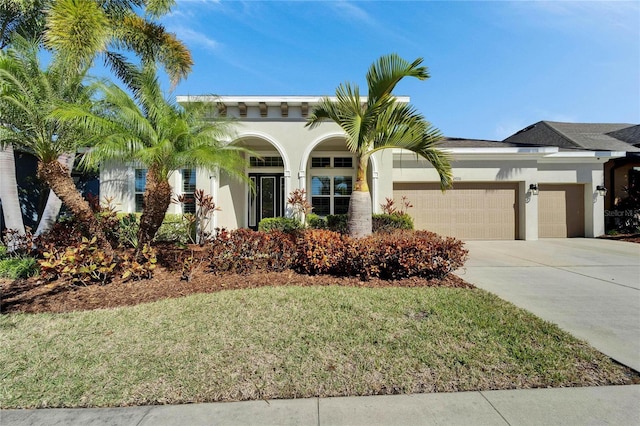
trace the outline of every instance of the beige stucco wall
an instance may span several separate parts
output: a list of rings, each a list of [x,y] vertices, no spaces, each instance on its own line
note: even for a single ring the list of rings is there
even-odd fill
[[[518,184],[518,197],[519,237],[529,240],[538,239],[538,200],[529,190],[529,185],[537,183],[573,183],[585,185],[585,234],[590,237],[604,234],[604,199],[596,194],[595,187],[604,183],[603,164],[606,158],[597,158],[586,153],[567,156],[552,148],[536,149],[472,149],[451,149],[454,182],[513,182]],[[284,167],[270,170],[284,173],[285,197],[297,188],[308,189],[310,174],[309,158],[317,151],[327,155],[350,155],[344,146],[343,131],[335,123],[327,122],[312,129],[305,127],[306,119],[303,115],[303,107],[292,101],[283,117],[283,108],[272,105],[262,110],[256,105],[246,107],[246,116],[242,117],[239,107],[231,105],[226,110],[227,115],[236,119],[234,136],[227,142],[241,145],[254,150],[261,155],[282,157]],[[374,212],[380,212],[386,197],[393,197],[393,182],[439,182],[439,176],[426,160],[417,160],[414,154],[404,153],[398,150],[386,150],[373,155],[369,169],[369,181]],[[247,226],[249,190],[247,184],[214,171],[198,170],[196,186],[212,196],[221,210],[215,213],[211,227],[237,228]],[[120,211],[129,212],[135,210],[134,183],[134,166],[107,164],[100,170],[101,198],[111,197]],[[173,187],[180,191],[180,172],[172,176]],[[181,206],[174,204],[169,207],[169,213],[180,213]],[[246,169],[247,173],[256,169]]]

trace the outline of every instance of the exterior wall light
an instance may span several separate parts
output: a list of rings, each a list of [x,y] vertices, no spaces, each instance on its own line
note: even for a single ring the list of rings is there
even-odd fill
[[[538,195],[539,191],[538,185],[536,184],[531,184],[530,183],[529,190],[532,194],[533,195]]]
[[[598,185],[596,188],[596,190],[600,196],[606,196],[607,192],[607,188],[602,185]]]

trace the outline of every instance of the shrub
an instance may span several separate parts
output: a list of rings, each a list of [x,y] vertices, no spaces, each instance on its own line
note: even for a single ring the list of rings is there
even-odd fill
[[[287,233],[295,232],[297,230],[301,229],[303,226],[301,222],[294,218],[280,217],[276,217],[272,218],[265,218],[260,221],[258,226],[258,230],[264,232],[270,232],[275,230]]]
[[[188,215],[172,214],[166,214],[163,222],[159,229],[153,241],[172,242],[186,244],[195,242],[195,221],[189,220]]]
[[[339,233],[327,230],[315,229],[302,231],[298,236],[296,247],[297,255],[295,265],[295,269],[300,272],[313,275],[318,274],[340,274],[344,269],[343,264],[344,258],[345,242],[348,238]]]
[[[95,237],[90,240],[83,237],[79,243],[74,243],[62,249],[57,248],[51,244],[45,247],[42,255],[44,259],[38,261],[44,278],[49,279],[63,278],[74,284],[80,284],[87,285],[93,282],[104,284],[110,281],[113,277],[115,267],[116,263],[101,250],[97,246]]]
[[[0,244],[0,260],[5,259],[8,255],[8,250],[6,246],[2,244]]]
[[[4,278],[15,279],[32,277],[39,273],[39,269],[37,261],[31,257],[16,257],[14,258],[4,258],[0,259],[0,277]]]
[[[372,215],[372,232],[389,232],[400,229],[410,230],[414,227],[412,218],[406,213],[402,214],[395,213],[391,214],[376,214]],[[313,228],[326,229],[346,235],[348,232],[348,214],[339,214],[337,215],[330,215],[326,216],[325,226],[310,226]]]
[[[398,279],[410,277],[441,278],[464,265],[468,251],[464,247],[463,242],[454,238],[446,237],[427,231],[395,231],[397,232],[375,234],[359,240],[352,240],[348,254],[350,258],[345,260],[345,264],[351,269],[347,271],[351,275],[358,275],[365,279],[374,276],[386,279]]]
[[[119,220],[117,233],[119,246],[136,248],[138,244],[137,234],[139,227],[140,214],[132,213],[118,214]]]
[[[372,228],[373,232],[390,232],[401,229],[408,230],[412,230],[414,226],[412,218],[407,214],[399,214],[395,213],[393,214],[374,214],[372,217]]]
[[[209,267],[213,273],[249,273],[257,270],[270,271],[281,271],[291,268],[295,255],[295,235],[275,230],[268,233],[259,231],[253,231],[249,229],[238,229],[233,231],[219,230],[208,246],[210,261]]]
[[[331,231],[340,233],[341,234],[348,234],[348,214],[338,214],[336,215],[329,215],[326,217],[327,225],[327,229]]]
[[[145,243],[137,259],[133,253],[124,253],[118,266],[122,273],[122,277],[123,281],[147,279],[151,278],[157,262],[156,252],[155,249]]]
[[[308,227],[314,229],[326,229],[327,227],[327,220],[323,217],[319,216],[316,214],[311,213],[306,216]]]
[[[374,277],[385,279],[398,279],[411,277],[440,278],[457,269],[463,265],[467,254],[462,242],[453,238],[446,238],[427,231],[409,231],[403,230],[387,233],[378,233],[362,239],[355,239],[327,230],[308,230],[299,234],[297,242],[297,258],[294,268],[300,272],[310,274],[330,274],[352,276],[357,276],[364,280]]]

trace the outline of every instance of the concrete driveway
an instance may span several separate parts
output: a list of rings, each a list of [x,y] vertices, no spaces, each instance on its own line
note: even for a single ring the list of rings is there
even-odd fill
[[[575,336],[588,342],[597,349],[623,364],[640,372],[640,244],[598,239],[546,239],[537,241],[468,241],[469,259],[464,268],[455,272],[463,279],[543,318],[558,325]]]

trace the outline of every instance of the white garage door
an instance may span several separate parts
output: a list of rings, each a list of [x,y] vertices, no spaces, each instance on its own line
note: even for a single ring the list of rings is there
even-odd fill
[[[512,240],[517,238],[518,220],[517,210],[518,202],[518,183],[495,183],[455,183],[454,188],[442,193],[438,183],[394,183],[394,198],[398,204],[402,196],[406,196],[414,207],[408,210],[414,221],[415,228],[428,230],[441,234],[468,240]]]
[[[585,232],[584,201],[584,186],[579,184],[539,184],[538,207],[538,217],[539,225],[538,234],[539,238],[553,238],[584,237]]]

